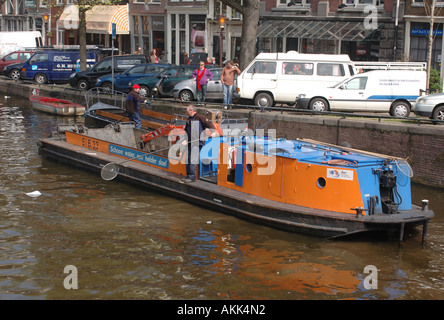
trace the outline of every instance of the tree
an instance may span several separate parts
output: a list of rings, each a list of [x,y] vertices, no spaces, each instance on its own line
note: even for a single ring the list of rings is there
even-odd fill
[[[256,53],[256,38],[258,26],[259,18],[259,12],[260,0],[243,0],[243,4],[241,4],[241,0],[218,0],[222,3],[232,8],[241,13],[243,17],[242,29],[240,57],[240,65],[241,69],[245,68],[254,58]]]
[[[437,7],[436,9],[436,0],[432,0],[430,6],[429,4],[425,2],[424,5],[426,13],[426,14],[430,16],[429,25],[428,43],[427,60],[427,84],[426,88],[430,90],[430,81],[432,70],[432,55],[434,36],[434,24]]]
[[[79,15],[79,30],[78,28],[79,36],[79,40],[80,62],[80,70],[84,72],[87,68],[86,37],[86,13],[94,7],[98,5],[114,5],[118,4],[121,0],[77,0],[74,4],[78,7]]]

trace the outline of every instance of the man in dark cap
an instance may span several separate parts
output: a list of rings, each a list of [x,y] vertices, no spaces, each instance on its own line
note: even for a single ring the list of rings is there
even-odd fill
[[[127,96],[125,105],[128,116],[130,120],[131,121],[135,122],[135,126],[137,129],[141,129],[141,119],[139,111],[139,102],[143,102],[147,103],[147,101],[139,95],[140,87],[138,84],[134,84],[130,92]]]

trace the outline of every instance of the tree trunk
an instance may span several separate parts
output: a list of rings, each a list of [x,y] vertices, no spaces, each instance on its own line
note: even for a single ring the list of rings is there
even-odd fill
[[[427,61],[427,84],[426,89],[430,89],[430,79],[431,69],[432,57],[433,43],[434,37],[433,32],[435,16],[435,10],[436,0],[432,0],[430,11],[430,26],[428,38],[428,42]]]
[[[79,8],[79,41],[80,63],[80,71],[86,71],[87,69],[87,64],[86,43],[86,10],[83,8]]]
[[[260,0],[245,0],[243,4],[244,9],[242,29],[242,34],[240,56],[239,58],[240,62],[240,67],[242,71],[248,65],[254,58],[256,54],[256,45],[257,37],[256,39],[259,18],[259,14]]]

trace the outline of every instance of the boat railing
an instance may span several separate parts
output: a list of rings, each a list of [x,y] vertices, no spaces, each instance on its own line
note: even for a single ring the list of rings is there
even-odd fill
[[[107,89],[99,87],[95,87],[87,91],[85,94],[86,110],[88,110],[94,105],[100,103],[119,108],[125,111],[125,103],[127,94],[122,92]]]

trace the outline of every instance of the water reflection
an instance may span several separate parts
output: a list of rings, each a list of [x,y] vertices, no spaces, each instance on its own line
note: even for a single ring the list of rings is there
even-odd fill
[[[421,232],[409,234],[401,249],[398,244],[381,239],[371,242],[360,239],[348,241],[330,241],[283,232],[247,222],[227,215],[199,208],[171,197],[114,181],[103,181],[99,175],[42,159],[37,154],[37,140],[51,132],[57,123],[81,122],[84,118],[64,118],[33,112],[25,99],[11,98],[0,107],[0,245],[0,299],[295,299],[444,299],[444,281],[442,271],[444,246],[443,197],[439,190],[415,186],[413,198],[416,203],[427,197],[436,216],[429,227],[427,247],[421,248]],[[63,286],[65,265],[75,265],[79,273],[79,290],[66,290]],[[372,290],[365,289],[364,280],[369,275],[363,271],[369,264],[378,268],[378,289]],[[25,193],[40,190],[41,196],[33,199]]]

